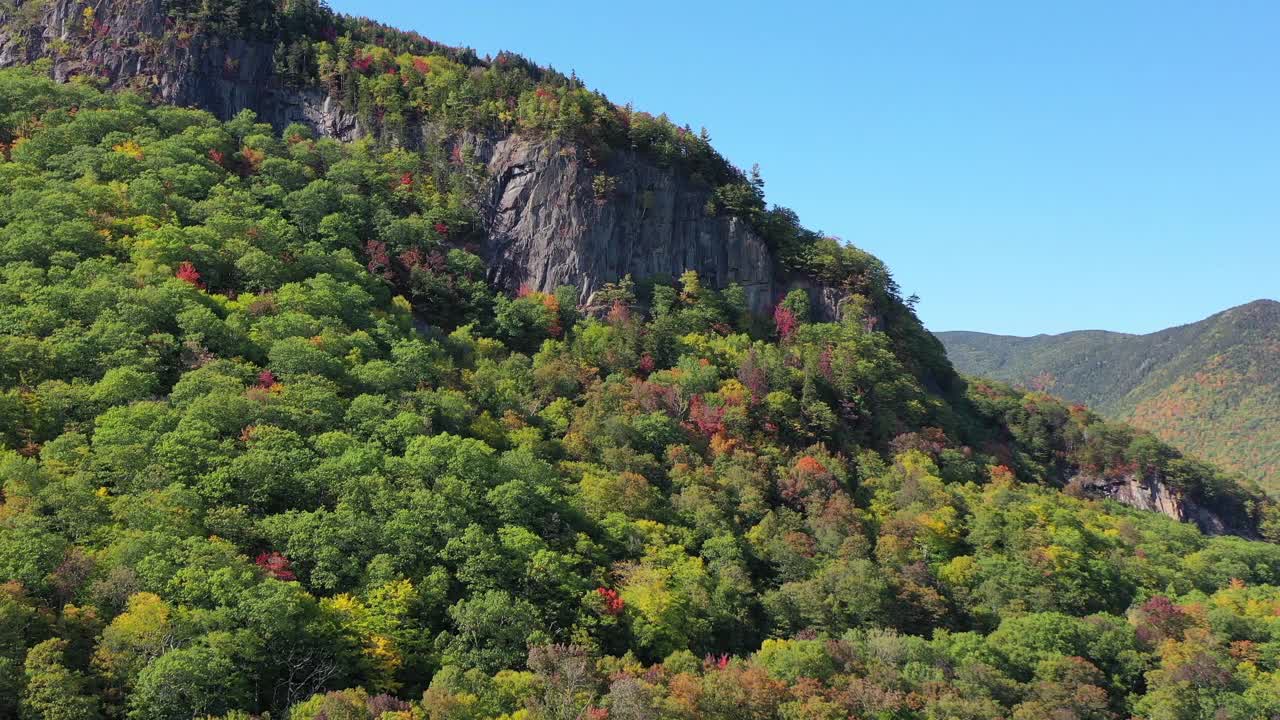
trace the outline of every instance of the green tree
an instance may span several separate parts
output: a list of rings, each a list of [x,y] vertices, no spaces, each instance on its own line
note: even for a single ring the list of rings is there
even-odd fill
[[[82,673],[68,668],[65,664],[65,656],[68,645],[65,640],[54,638],[37,644],[27,652],[24,667],[26,681],[21,702],[20,717],[24,720],[95,720],[102,717],[98,699],[91,692],[87,680]]]
[[[448,610],[454,629],[444,652],[444,662],[468,668],[476,668],[491,673],[505,667],[518,666],[523,661],[529,644],[539,630],[541,625],[537,609],[527,602],[500,590],[489,590],[470,599],[460,601]]]
[[[249,678],[244,675],[245,668],[223,644],[244,642],[229,636],[214,636],[188,647],[171,650],[152,661],[139,674],[134,691],[130,695],[128,717],[132,720],[184,720],[193,716],[218,715],[233,709],[245,709],[251,701]]]

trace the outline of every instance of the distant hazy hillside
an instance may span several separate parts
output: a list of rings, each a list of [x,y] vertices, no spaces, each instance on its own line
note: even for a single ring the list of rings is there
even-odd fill
[[[1280,490],[1280,302],[1261,300],[1214,315],[1199,322],[1142,336],[1091,330],[1025,338],[969,332],[938,332],[956,368],[965,373],[1042,387],[1069,400],[1085,403],[1108,416],[1132,421],[1191,452],[1260,481],[1272,492]]]

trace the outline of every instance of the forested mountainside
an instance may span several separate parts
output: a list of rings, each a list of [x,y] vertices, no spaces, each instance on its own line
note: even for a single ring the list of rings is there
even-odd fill
[[[530,65],[513,90],[476,84],[505,70],[429,44],[406,46],[394,66],[347,74],[362,93],[409,68],[467,67],[414,122],[448,127],[449,113],[546,101],[585,96],[622,129],[597,147],[704,202],[702,217],[745,228],[767,248],[772,298],[707,272],[608,278],[548,289],[489,272],[495,240],[532,239],[486,201],[521,175],[476,158],[483,142],[562,148],[536,163],[512,164],[539,177],[594,141],[570,120],[541,126],[521,116],[483,136],[464,126],[415,143],[378,131],[342,139],[304,122],[272,127],[245,111],[226,118],[167,105],[146,78],[139,94],[102,91],[133,82],[57,70],[116,39],[96,8],[60,2],[9,6],[6,24],[54,60],[0,72],[0,488],[0,716],[28,718],[780,718],[1280,718],[1280,511],[1261,493],[1141,432],[1042,394],[958,377],[875,258],[803,230],[786,210],[764,210],[759,183],[716,159],[725,176],[698,166],[692,133],[628,110]],[[233,44],[274,41],[272,77],[281,77],[295,53],[344,46],[354,59],[412,40],[389,32],[364,42],[369,24],[336,17],[315,36],[279,30],[299,5],[216,17],[168,4],[156,48],[195,46],[209,27]],[[531,177],[525,208],[570,202]],[[631,202],[592,180],[602,210]],[[49,32],[50,16],[80,18],[66,33]],[[590,234],[576,235],[540,240],[551,251]]]
[[[1280,491],[1280,302],[1261,300],[1219,313],[1199,322],[1142,336],[1094,331],[1022,338],[963,332],[937,333],[959,371],[1046,390],[1070,401],[1084,403],[1104,415],[1150,430],[1167,442],[1256,481],[1272,493]]]
[[[365,20],[337,15],[312,0],[207,3],[185,0],[38,0],[14,4],[0,33],[0,66],[47,59],[56,80],[76,78],[118,89],[135,89],[163,103],[200,107],[225,120],[248,108],[279,130],[296,121],[341,141],[365,137],[430,154],[435,161],[485,165],[489,181],[476,197],[487,240],[478,251],[490,267],[490,279],[512,292],[525,285],[544,293],[572,284],[585,302],[605,284],[627,276],[675,278],[690,269],[714,286],[741,285],[753,312],[767,315],[780,293],[800,285],[813,291],[816,314],[833,319],[842,297],[889,286],[889,274],[876,258],[803,228],[790,210],[765,206],[760,176],[736,169],[714,150],[706,133],[612,103],[580,82],[508,52],[491,59]]]

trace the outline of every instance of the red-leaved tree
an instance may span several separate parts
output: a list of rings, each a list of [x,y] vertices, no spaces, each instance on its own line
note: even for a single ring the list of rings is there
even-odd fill
[[[175,276],[180,280],[199,288],[204,288],[204,284],[201,279],[201,275],[192,263],[188,261],[183,261],[179,266]]]
[[[700,395],[695,395],[690,402],[689,413],[689,418],[698,431],[705,435],[710,436],[723,431],[725,408],[707,404]]]
[[[360,51],[357,51],[351,65],[354,70],[362,74],[368,74],[372,67],[374,59],[373,54],[366,54]]]
[[[656,363],[653,357],[650,353],[646,352],[639,358],[638,369],[640,374],[646,377],[655,369]]]
[[[795,331],[798,324],[797,318],[791,310],[780,304],[775,309],[774,316],[775,327],[780,337],[784,340],[788,340]]]
[[[367,268],[370,273],[380,276],[388,280],[394,279],[394,271],[389,253],[385,243],[377,240],[369,240],[366,244],[366,252],[369,258]]]
[[[621,614],[625,606],[625,601],[621,598],[616,590],[604,587],[598,587],[596,591],[602,602],[602,611],[606,614],[615,616]]]
[[[259,567],[278,580],[287,581],[294,581],[297,577],[291,569],[291,564],[287,557],[276,551],[260,553],[254,561]]]

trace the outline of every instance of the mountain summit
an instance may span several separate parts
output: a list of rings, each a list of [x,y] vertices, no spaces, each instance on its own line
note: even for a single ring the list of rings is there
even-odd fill
[[[1280,302],[1264,299],[1226,310],[1201,321],[1144,335],[1091,331],[1029,337],[1012,337],[969,332],[937,332],[955,366],[962,372],[1042,388],[1075,402],[1084,403],[1104,414],[1151,430],[1168,442],[1256,480],[1272,491],[1280,490]]]

